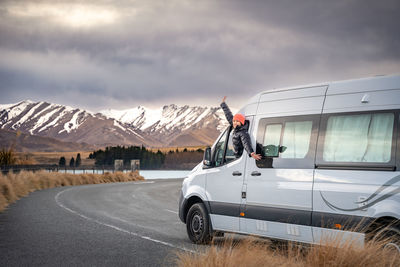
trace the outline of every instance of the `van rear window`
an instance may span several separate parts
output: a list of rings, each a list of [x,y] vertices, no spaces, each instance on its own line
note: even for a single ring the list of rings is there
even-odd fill
[[[330,162],[369,163],[388,163],[391,159],[392,144],[393,136],[394,114],[390,113],[378,113],[376,114],[338,115],[329,116],[327,122],[324,145],[323,146],[323,161]]]

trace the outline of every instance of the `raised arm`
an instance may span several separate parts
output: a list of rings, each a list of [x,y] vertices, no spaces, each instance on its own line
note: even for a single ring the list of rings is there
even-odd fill
[[[249,135],[247,131],[243,131],[240,136],[242,143],[244,147],[244,148],[248,154],[248,155],[252,157],[256,160],[260,160],[261,159],[261,155],[255,153],[253,149],[252,149],[250,136]]]
[[[226,95],[223,99],[221,104],[220,105],[224,112],[226,118],[230,125],[233,125],[233,117],[232,113],[229,108],[225,102],[226,97]]]

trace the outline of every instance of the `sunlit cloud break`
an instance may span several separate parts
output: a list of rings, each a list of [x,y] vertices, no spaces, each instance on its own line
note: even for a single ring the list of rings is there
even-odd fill
[[[45,18],[62,25],[75,28],[86,28],[105,25],[106,24],[112,24],[116,22],[118,17],[118,12],[111,7],[106,7],[84,4],[68,3],[57,3],[47,4],[43,3],[35,4],[28,4],[19,4],[11,5],[7,8],[9,13],[12,15],[20,17],[39,18]]]

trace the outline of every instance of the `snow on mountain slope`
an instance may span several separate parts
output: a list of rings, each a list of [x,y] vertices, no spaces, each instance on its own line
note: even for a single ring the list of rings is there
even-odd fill
[[[225,116],[220,108],[210,107],[167,105],[158,109],[149,109],[142,106],[125,110],[105,110],[96,114],[81,109],[44,102],[34,102],[28,100],[13,104],[0,105],[0,129],[19,130],[31,134],[60,139],[64,141],[81,142],[97,145],[144,145],[153,147],[170,146],[211,145],[220,132],[228,126]]]
[[[173,104],[157,109],[150,109],[140,106],[136,108],[124,110],[115,110],[111,109],[100,111],[104,115],[109,118],[113,118],[120,121],[131,125],[143,131],[150,132],[158,132],[156,131],[167,132],[176,129],[187,130],[200,122],[207,117],[212,116],[218,121],[218,125],[217,130],[222,131],[228,124],[221,109],[217,108],[203,107],[190,107],[186,105],[181,107]]]
[[[132,125],[137,128],[143,130],[147,128],[157,122],[161,118],[162,114],[162,108],[153,110],[141,106],[131,109],[124,110],[120,110],[110,109],[101,111],[99,112],[107,117],[115,119],[121,122],[126,123]]]
[[[108,144],[142,144],[149,145],[140,130],[134,129],[130,126],[112,119],[107,118],[101,114],[94,114],[85,110],[71,107],[43,102],[33,102],[28,100],[13,104],[0,105],[0,128],[11,130],[19,130],[30,134],[55,138],[65,141],[80,142],[97,145]]]

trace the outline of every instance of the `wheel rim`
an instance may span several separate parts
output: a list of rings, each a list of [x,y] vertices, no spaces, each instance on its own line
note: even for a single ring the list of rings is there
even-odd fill
[[[390,249],[398,252],[399,254],[400,252],[400,248],[399,244],[393,243],[395,242],[391,242],[387,244],[385,244],[384,248],[386,249]]]
[[[400,231],[397,229],[390,229],[384,228],[375,236],[373,240],[378,242],[383,241],[382,248],[392,250],[392,251],[400,253]]]
[[[191,228],[194,235],[197,236],[201,235],[203,230],[203,220],[202,216],[198,213],[195,213],[192,218],[191,223]]]

